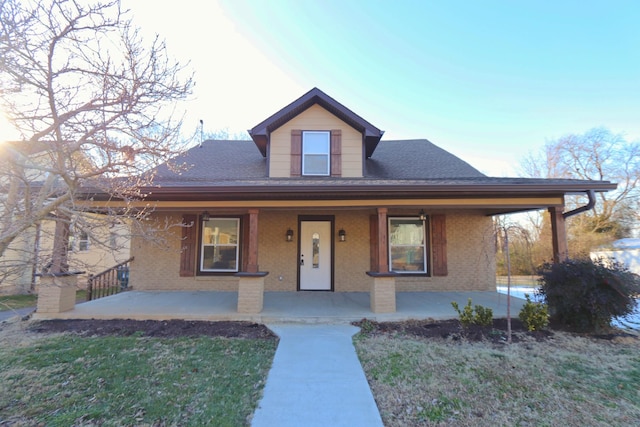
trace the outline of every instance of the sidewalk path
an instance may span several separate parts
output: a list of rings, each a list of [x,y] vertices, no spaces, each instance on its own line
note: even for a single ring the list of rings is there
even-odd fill
[[[14,317],[15,316],[24,316],[29,314],[35,311],[35,307],[29,307],[25,308],[15,309],[4,311],[0,311],[0,322],[7,320]]]
[[[254,415],[252,427],[300,427],[328,426],[371,427],[383,426],[380,415],[352,342],[352,337],[358,330],[355,326],[340,324],[280,324],[267,326],[281,338],[267,379],[263,397]]]

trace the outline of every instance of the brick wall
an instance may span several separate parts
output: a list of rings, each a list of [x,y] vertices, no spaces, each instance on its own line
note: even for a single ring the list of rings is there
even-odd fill
[[[179,277],[181,237],[182,228],[178,226],[182,220],[182,214],[158,213],[152,216],[159,226],[169,225],[169,230],[162,233],[162,238],[157,238],[151,233],[147,233],[147,238],[137,235],[133,237],[131,244],[131,255],[135,257],[130,267],[130,286],[136,290],[205,290],[238,291],[238,278],[231,276]]]
[[[495,248],[493,230],[491,218],[480,213],[470,212],[463,212],[459,213],[446,213],[448,273],[447,277],[400,277],[396,279],[397,291],[448,291],[452,290],[467,291],[480,291],[495,290]]]
[[[397,291],[491,290],[495,289],[495,257],[493,233],[491,219],[478,212],[463,212],[459,213],[447,213],[447,237],[448,277],[397,277],[396,282]],[[181,228],[175,226],[165,235],[166,239],[151,239],[156,241],[165,240],[167,244],[154,243],[141,237],[134,237],[131,248],[135,260],[131,266],[130,281],[132,288],[140,290],[207,290],[238,291],[238,278],[231,276],[211,276],[179,277],[180,248]],[[264,281],[265,291],[297,291],[297,266],[298,212],[282,211],[262,211],[259,215],[259,270],[269,272]],[[335,242],[335,271],[334,284],[336,292],[370,292],[371,280],[365,273],[370,269],[369,232],[369,217],[374,211],[313,211],[318,215],[335,215],[335,233],[342,228],[347,232],[346,242]],[[180,224],[181,214],[155,214],[160,223]],[[294,229],[294,241],[286,242],[285,235],[288,228]]]

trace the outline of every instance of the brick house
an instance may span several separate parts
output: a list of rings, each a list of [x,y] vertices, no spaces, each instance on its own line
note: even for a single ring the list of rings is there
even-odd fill
[[[556,260],[567,256],[564,217],[576,212],[563,213],[565,194],[586,193],[592,198],[594,192],[614,189],[616,185],[603,181],[557,180],[488,177],[465,162],[426,140],[384,141],[382,131],[316,87],[248,131],[252,141],[205,141],[172,162],[186,166],[180,170],[164,165],[157,168],[153,186],[140,189],[146,195],[143,204],[154,206],[153,217],[166,224],[183,224],[166,231],[164,248],[137,237],[131,242],[131,254],[135,259],[130,272],[130,285],[137,290],[213,290],[238,292],[238,312],[255,313],[262,309],[264,291],[285,291],[370,292],[372,312],[394,312],[396,291],[495,291],[495,247],[492,215],[538,209],[549,210],[553,226],[553,253]],[[100,203],[100,195],[93,195],[94,203]]]

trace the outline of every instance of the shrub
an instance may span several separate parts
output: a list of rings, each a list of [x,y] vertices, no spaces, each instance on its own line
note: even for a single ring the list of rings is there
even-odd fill
[[[529,332],[543,329],[547,327],[549,322],[549,315],[547,305],[539,302],[533,302],[528,294],[525,294],[526,302],[519,314],[519,318],[527,329]]]
[[[541,287],[540,292],[544,297],[548,305],[552,322],[582,332],[598,332],[610,327],[612,318],[618,316],[624,316],[629,314],[635,309],[635,301],[633,297],[640,292],[640,277],[628,271],[623,265],[616,263],[606,265],[601,261],[583,260],[569,260],[556,264],[546,263],[539,270]]]
[[[476,305],[475,308],[472,308],[472,300],[470,297],[465,307],[461,311],[457,302],[451,302],[451,304],[458,314],[460,323],[463,327],[467,327],[473,324],[484,326],[492,325],[493,315],[492,309],[484,307],[480,305]]]
[[[474,323],[483,326],[488,326],[492,325],[493,319],[493,314],[492,309],[484,307],[480,305],[476,305],[475,308],[476,315],[475,313]]]

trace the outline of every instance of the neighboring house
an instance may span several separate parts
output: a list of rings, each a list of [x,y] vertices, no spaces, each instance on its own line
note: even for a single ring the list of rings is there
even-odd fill
[[[46,270],[52,256],[55,225],[54,219],[46,219],[24,231],[13,241],[0,260],[0,294],[23,293],[37,290],[38,274]],[[129,248],[130,242],[128,225],[120,223],[107,225],[96,219],[92,225],[91,238],[87,231],[72,226],[68,261],[71,270],[87,272],[79,277],[79,284],[83,286],[89,273],[98,273],[129,258]],[[37,186],[38,181],[42,181],[48,172],[51,161],[47,149],[46,143],[38,142],[6,142],[0,145],[0,165],[3,169],[0,175],[0,185],[3,191],[0,195],[0,213],[3,219],[7,219],[9,215],[17,215],[13,212],[5,212],[8,185],[10,174]],[[1,221],[2,226],[10,225],[12,221]],[[86,213],[83,223],[91,222]]]
[[[640,238],[625,238],[614,241],[611,245],[599,248],[596,250],[591,252],[590,255],[591,259],[596,260],[601,259],[605,262],[617,262],[622,264],[632,272],[636,274],[640,274]]]
[[[214,290],[239,292],[238,311],[247,312],[261,311],[263,291],[299,291],[370,292],[373,312],[395,311],[395,291],[495,291],[495,242],[492,215],[538,209],[550,210],[554,233],[553,253],[557,260],[566,257],[563,209],[565,194],[614,190],[615,184],[602,181],[558,180],[488,177],[460,159],[425,139],[384,141],[381,130],[316,88],[249,130],[252,141],[206,141],[173,161],[187,166],[179,171],[165,165],[157,168],[153,186],[140,189],[146,196],[140,206],[154,206],[153,217],[165,224],[183,224],[164,235],[169,250],[138,237],[132,241],[130,284],[135,290]],[[119,206],[104,194],[91,194],[93,205]]]

